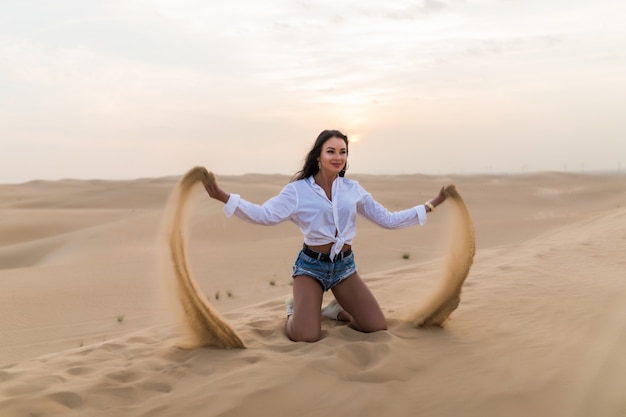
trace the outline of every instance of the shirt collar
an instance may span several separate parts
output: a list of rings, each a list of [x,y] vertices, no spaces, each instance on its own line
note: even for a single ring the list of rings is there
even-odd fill
[[[313,174],[306,179],[308,180],[310,184],[316,184]],[[334,180],[337,181],[343,178],[344,177],[338,176],[336,176],[338,177]]]

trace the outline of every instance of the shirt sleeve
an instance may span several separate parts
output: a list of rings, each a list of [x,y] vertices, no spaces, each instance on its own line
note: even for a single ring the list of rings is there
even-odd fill
[[[252,203],[243,199],[237,194],[231,194],[229,199],[224,207],[224,212],[228,218],[234,215],[241,219],[252,223],[264,225],[273,225],[284,221],[290,217],[297,207],[298,201],[297,193],[294,187],[289,184],[276,196],[271,198],[261,205]]]
[[[425,205],[420,205],[404,210],[395,212],[391,212],[373,198],[372,195],[361,188],[363,194],[357,206],[357,211],[366,218],[380,226],[389,229],[393,229],[402,228],[417,224],[424,225],[427,219]]]

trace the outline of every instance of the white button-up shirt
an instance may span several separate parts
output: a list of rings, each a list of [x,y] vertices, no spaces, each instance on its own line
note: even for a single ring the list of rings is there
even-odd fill
[[[225,213],[229,218],[234,214],[245,221],[263,225],[273,225],[289,219],[299,227],[304,236],[304,242],[308,245],[314,246],[334,243],[330,253],[331,259],[340,252],[344,244],[351,244],[356,234],[356,214],[359,213],[371,221],[385,228],[393,229],[418,224],[422,225],[426,223],[426,211],[423,204],[397,212],[391,212],[379,203],[356,181],[337,176],[332,185],[331,202],[312,176],[307,178],[289,183],[277,196],[271,198],[261,205],[255,204],[242,199],[239,194],[231,194],[224,208]]]

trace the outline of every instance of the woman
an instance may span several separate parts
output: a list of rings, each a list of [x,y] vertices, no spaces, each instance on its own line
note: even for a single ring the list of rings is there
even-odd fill
[[[336,300],[322,310],[322,315],[334,319],[348,321],[357,329],[364,332],[373,332],[387,329],[386,320],[374,296],[358,274],[351,248],[352,241],[355,235],[357,213],[385,228],[399,228],[426,222],[426,213],[431,211],[446,199],[442,188],[437,196],[424,204],[391,214],[355,181],[343,178],[347,168],[348,146],[348,137],[335,129],[321,132],[307,156],[303,168],[281,192],[260,206],[242,199],[239,195],[226,193],[215,183],[208,183],[204,185],[210,197],[226,203],[224,210],[228,218],[234,214],[241,219],[257,224],[272,225],[288,219],[297,224],[304,235],[304,246],[298,255],[293,270],[293,300],[288,302],[286,332],[290,340],[312,342],[319,340],[321,335],[321,319],[320,310],[324,291],[332,290]]]

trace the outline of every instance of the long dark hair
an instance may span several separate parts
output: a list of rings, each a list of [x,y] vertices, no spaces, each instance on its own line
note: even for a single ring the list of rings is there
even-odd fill
[[[323,144],[329,139],[336,137],[342,139],[346,145],[346,154],[348,150],[348,137],[339,131],[337,130],[323,130],[318,136],[312,148],[306,156],[303,168],[294,175],[291,180],[292,182],[310,177],[318,173],[319,171],[318,159],[321,153]],[[347,162],[343,169],[340,171],[339,176],[343,177],[348,167]]]

